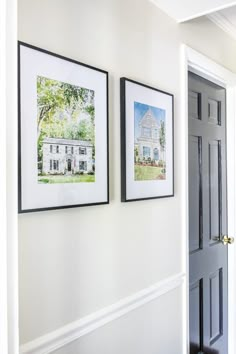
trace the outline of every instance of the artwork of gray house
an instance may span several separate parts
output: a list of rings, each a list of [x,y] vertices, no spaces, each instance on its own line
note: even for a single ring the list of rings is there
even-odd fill
[[[94,164],[92,156],[93,151],[93,147],[92,143],[88,141],[78,140],[73,140],[57,138],[48,138],[48,137],[43,140],[43,161],[42,172],[47,175],[53,174],[68,175],[79,173],[88,173],[94,170]]]
[[[151,109],[149,109],[140,121],[139,124],[139,135],[136,139],[135,145],[135,149],[138,151],[138,155],[141,160],[146,159],[150,159],[154,161],[164,160],[164,152],[160,144],[160,126],[157,121],[153,116]]]

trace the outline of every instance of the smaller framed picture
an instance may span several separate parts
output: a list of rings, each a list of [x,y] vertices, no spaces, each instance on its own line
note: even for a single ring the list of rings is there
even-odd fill
[[[109,200],[108,173],[108,76],[107,72],[19,41],[18,46],[19,106],[19,213],[102,204],[107,204]]]
[[[126,78],[120,78],[121,117],[121,201],[125,202],[157,198],[170,197],[174,195],[174,152],[173,143],[174,96],[171,94]]]

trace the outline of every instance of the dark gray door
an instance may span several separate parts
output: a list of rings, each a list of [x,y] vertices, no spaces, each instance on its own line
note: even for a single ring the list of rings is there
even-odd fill
[[[228,354],[227,325],[228,298],[227,289],[227,245],[223,245],[222,239],[223,235],[227,235],[227,203],[226,168],[226,93],[225,89],[214,84],[190,72],[188,81],[189,87],[189,243],[190,301],[189,305],[190,311],[190,353],[195,354],[202,352],[206,354]]]

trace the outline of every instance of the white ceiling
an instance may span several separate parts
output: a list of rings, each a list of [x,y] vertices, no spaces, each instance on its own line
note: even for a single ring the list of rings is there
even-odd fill
[[[236,39],[236,6],[226,9],[220,11],[209,15],[208,17],[217,25],[235,39]]]
[[[149,0],[151,1],[166,13],[173,18],[178,22],[184,22],[194,18],[209,14],[229,7],[236,5],[236,1],[228,0]]]

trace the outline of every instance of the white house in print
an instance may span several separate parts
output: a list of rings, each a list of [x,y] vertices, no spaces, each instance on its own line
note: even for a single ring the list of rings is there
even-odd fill
[[[93,146],[90,141],[76,140],[63,139],[57,138],[45,138],[43,141],[43,161],[42,172],[45,174],[63,174],[61,175],[69,174],[73,174],[81,172],[86,173],[93,171],[93,160],[92,156]]]
[[[138,155],[141,160],[146,159],[150,159],[156,162],[163,159],[164,153],[160,145],[159,132],[160,134],[160,126],[157,121],[153,116],[151,109],[149,109],[142,118],[139,123],[139,134],[136,140],[135,147],[138,151]]]

